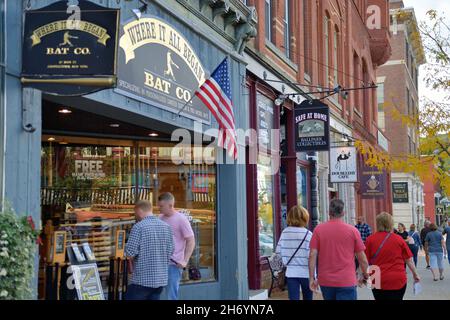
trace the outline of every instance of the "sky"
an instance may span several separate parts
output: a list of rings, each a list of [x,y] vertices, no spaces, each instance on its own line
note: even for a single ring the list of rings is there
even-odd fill
[[[440,14],[444,13],[448,18],[450,11],[450,0],[403,0],[406,7],[413,7],[415,10],[416,17],[419,23],[422,21],[427,20],[426,12],[431,9],[437,10]],[[437,93],[431,89],[427,88],[423,80],[424,73],[421,67],[421,73],[419,73],[419,92],[420,96],[425,96],[431,98],[436,101],[444,101],[444,93],[441,92]]]

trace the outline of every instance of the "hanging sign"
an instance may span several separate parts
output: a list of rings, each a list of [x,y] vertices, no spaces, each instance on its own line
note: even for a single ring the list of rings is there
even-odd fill
[[[327,151],[330,149],[329,136],[329,128],[330,124],[329,113],[329,109],[327,105],[318,100],[314,100],[311,102],[306,100],[295,108],[295,116],[296,152],[315,151]]]
[[[380,198],[385,197],[387,176],[385,170],[381,170],[376,167],[367,166],[363,159],[361,168],[360,173],[360,191],[362,198],[366,199],[371,198]]]
[[[193,93],[202,85],[206,77],[205,70],[198,56],[186,37],[172,26],[156,17],[144,14],[139,20],[132,20],[121,27],[119,45],[118,85],[116,91],[132,98],[158,107],[176,113],[186,105],[183,111],[183,115],[203,122],[210,123],[210,113],[206,107]]]
[[[331,183],[353,183],[358,181],[357,174],[357,152],[355,147],[334,147],[330,149],[330,179]]]
[[[23,85],[35,88],[47,93],[58,95],[82,95],[114,86],[116,81],[116,59],[119,18],[119,9],[106,8],[84,0],[80,0],[78,5],[68,5],[68,1],[60,1],[38,10],[25,11],[25,19],[23,53],[22,81]]]
[[[409,201],[408,187],[408,183],[406,182],[392,182],[393,203],[408,203]]]

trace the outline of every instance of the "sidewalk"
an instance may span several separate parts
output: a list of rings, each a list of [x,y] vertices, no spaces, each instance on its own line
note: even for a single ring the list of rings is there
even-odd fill
[[[408,284],[404,300],[450,300],[450,268],[448,260],[444,261],[445,273],[445,280],[434,282],[431,271],[426,269],[426,265],[424,252],[419,253],[418,266],[418,271],[421,278],[423,292],[419,295],[414,297],[413,290],[413,280],[408,268]],[[365,287],[363,288],[358,288],[358,300],[374,300],[371,291]],[[287,290],[283,292],[274,292],[269,300],[288,300],[288,295]],[[322,294],[314,294],[314,300],[323,300]]]

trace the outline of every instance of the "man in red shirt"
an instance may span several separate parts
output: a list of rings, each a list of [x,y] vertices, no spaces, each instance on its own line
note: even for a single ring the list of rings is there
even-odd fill
[[[343,221],[344,211],[344,204],[342,200],[335,199],[330,202],[330,207],[329,211],[330,221],[319,225],[314,231],[310,244],[310,255],[309,264],[310,284],[311,290],[317,291],[319,284],[325,300],[357,300],[357,292],[356,287],[358,283],[355,272],[355,254],[360,265],[364,279],[368,279],[367,268],[368,270],[368,263],[364,252],[365,248],[359,232],[354,226],[347,224]],[[315,278],[315,270],[318,262],[318,279]]]

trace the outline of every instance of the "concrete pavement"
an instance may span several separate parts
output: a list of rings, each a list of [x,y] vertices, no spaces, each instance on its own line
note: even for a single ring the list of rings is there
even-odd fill
[[[426,263],[424,253],[420,251],[418,259],[418,266],[417,268],[421,279],[422,289],[422,293],[416,296],[413,293],[413,278],[408,268],[408,284],[404,299],[405,300],[450,300],[450,266],[447,259],[444,263],[445,273],[444,272],[445,280],[434,282],[431,270],[426,269]],[[358,300],[374,300],[372,293],[368,288],[358,288]]]
[[[408,268],[408,284],[404,299],[405,300],[450,300],[450,267],[448,260],[444,261],[445,273],[445,280],[434,282],[431,270],[426,269],[426,265],[424,253],[420,251],[418,259],[418,271],[421,278],[422,289],[422,293],[416,296],[413,293],[413,280]],[[358,300],[374,300],[371,290],[365,288],[358,288]],[[283,292],[274,292],[269,300],[288,300],[287,290]],[[314,295],[314,300],[323,300],[321,293]]]

